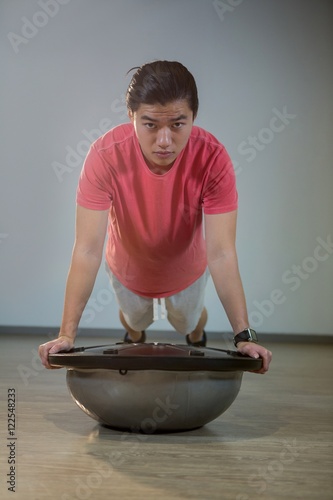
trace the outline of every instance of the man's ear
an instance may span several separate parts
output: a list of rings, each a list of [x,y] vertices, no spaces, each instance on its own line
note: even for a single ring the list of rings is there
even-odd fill
[[[129,118],[132,123],[134,122],[134,113],[130,110],[128,108],[128,110],[127,114]]]

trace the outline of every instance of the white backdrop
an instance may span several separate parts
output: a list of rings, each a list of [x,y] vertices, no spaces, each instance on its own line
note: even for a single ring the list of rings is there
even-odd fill
[[[0,274],[1,286],[0,325],[54,327],[60,324],[65,284],[74,236],[75,191],[82,162],[91,141],[111,127],[127,120],[123,98],[128,83],[127,70],[154,59],[179,60],[188,67],[197,80],[200,102],[197,124],[209,130],[226,146],[235,163],[240,201],[237,245],[241,270],[252,326],[263,332],[333,334],[333,247],[332,88],[332,32],[330,22],[331,0],[214,0],[3,0],[0,5],[2,75],[0,80],[1,92]],[[85,328],[120,328],[115,301],[102,266],[81,324]],[[230,327],[210,281],[207,292],[208,331],[229,331]],[[153,329],[170,329],[166,321],[158,321]]]

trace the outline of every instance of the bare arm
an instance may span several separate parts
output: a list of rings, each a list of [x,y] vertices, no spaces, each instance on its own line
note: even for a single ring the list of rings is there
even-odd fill
[[[49,352],[55,353],[61,350],[68,350],[73,346],[81,316],[92,291],[98,270],[100,266],[106,233],[108,211],[96,211],[77,206],[76,219],[76,231],[75,240],[69,272],[67,280],[63,313],[62,321],[58,339],[42,345],[39,350],[40,356],[43,363],[47,368],[51,368],[47,359]]]
[[[227,213],[223,214],[205,215],[205,233],[207,252],[208,266],[218,295],[227,315],[235,335],[240,332],[249,327],[249,323],[245,297],[238,266],[238,262],[235,242],[236,238],[236,229],[237,211]],[[271,357],[271,353],[262,346],[255,344],[242,342],[237,345],[239,351],[250,356],[263,358],[263,367],[260,373],[267,372]]]
[[[101,261],[106,232],[108,211],[97,211],[91,210],[78,206],[76,217],[76,234],[73,252],[66,287],[63,316],[60,330],[60,334],[74,339],[76,335],[79,322],[84,309],[92,291]]]
[[[238,262],[235,244],[237,211],[224,214],[205,215],[205,232],[207,251],[208,266],[218,295],[224,308],[235,335],[249,326],[245,297],[238,267]]]

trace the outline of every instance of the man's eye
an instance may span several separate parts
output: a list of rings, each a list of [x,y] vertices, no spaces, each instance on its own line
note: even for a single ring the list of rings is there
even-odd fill
[[[155,128],[155,124],[151,123],[145,123],[144,126],[149,129],[151,129]]]
[[[185,123],[180,122],[177,122],[173,124],[174,128],[180,128],[185,125],[183,124]]]

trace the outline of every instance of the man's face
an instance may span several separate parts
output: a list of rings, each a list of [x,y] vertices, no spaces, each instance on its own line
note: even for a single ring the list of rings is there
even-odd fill
[[[180,100],[171,102],[164,106],[157,104],[150,105],[146,104],[141,104],[137,111],[133,113],[128,114],[134,126],[137,137],[143,154],[147,164],[151,170],[158,173],[162,173],[168,171],[179,154],[186,145],[190,135],[193,124],[193,113],[189,107],[186,100]]]

